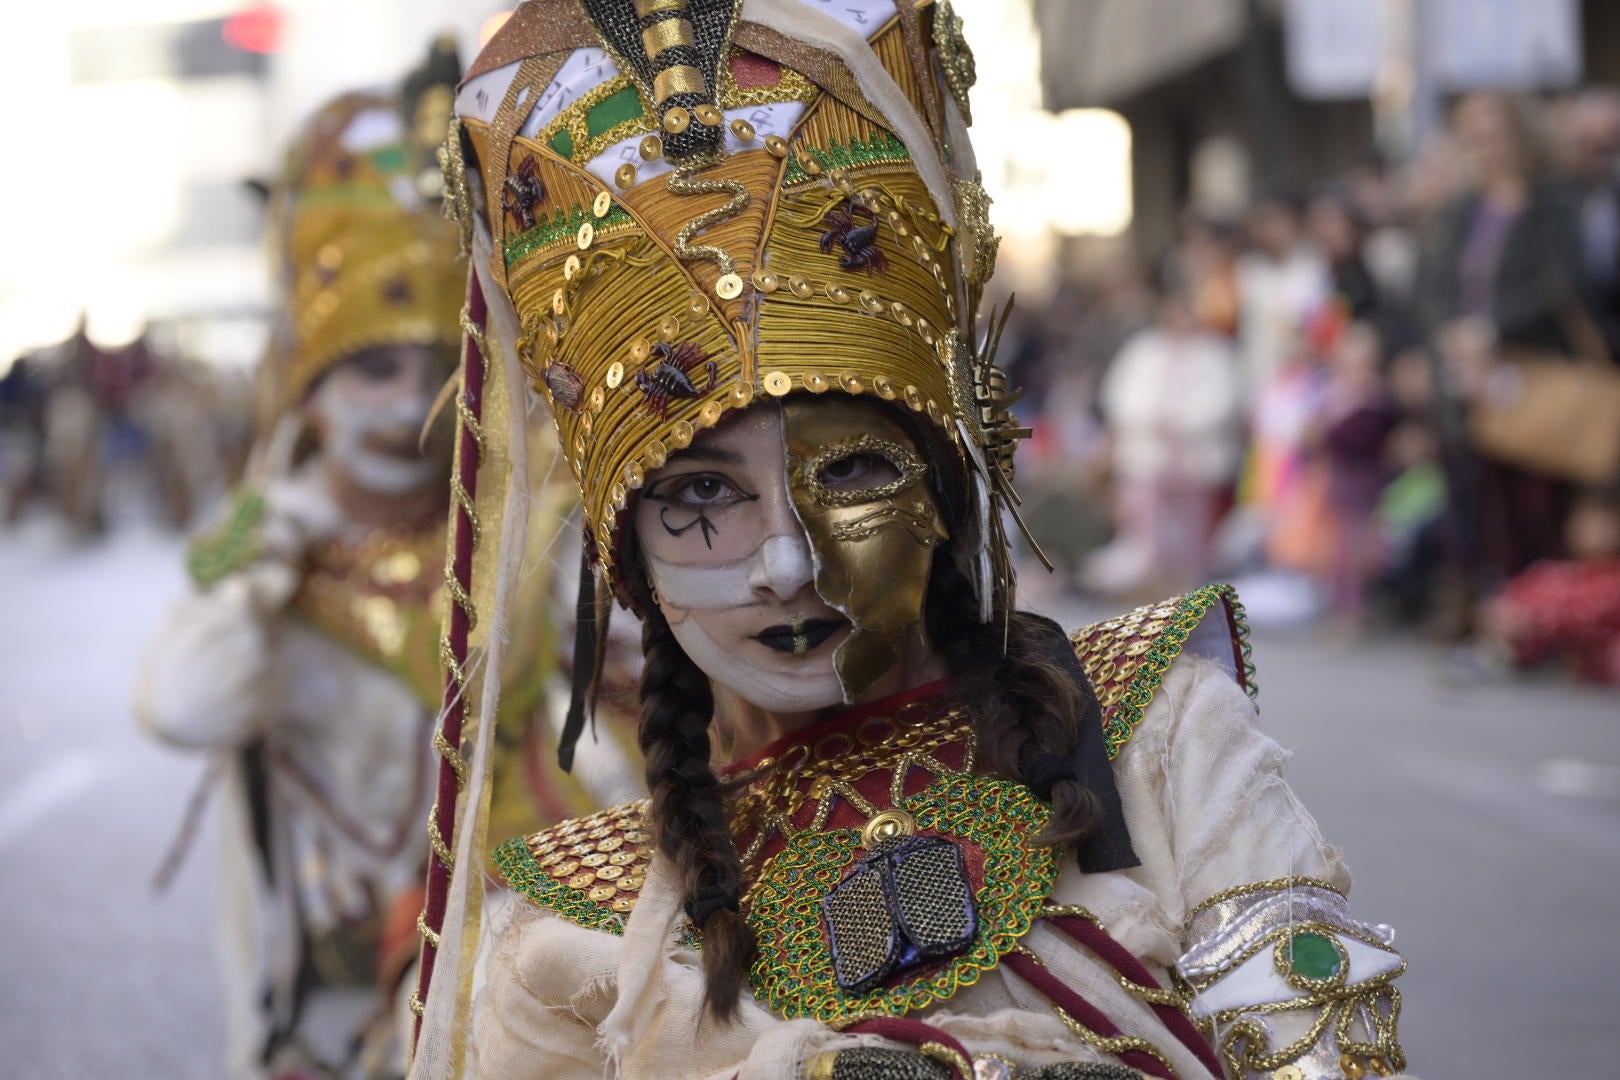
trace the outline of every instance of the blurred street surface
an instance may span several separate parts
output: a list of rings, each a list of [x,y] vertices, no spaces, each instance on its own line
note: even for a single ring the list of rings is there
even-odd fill
[[[1393,640],[1354,647],[1276,633],[1256,640],[1265,724],[1296,755],[1290,779],[1357,873],[1356,910],[1363,918],[1395,924],[1412,970],[1400,982],[1406,1002],[1403,1030],[1414,1073],[1428,1080],[1612,1075],[1620,1035],[1612,1019],[1612,974],[1620,960],[1613,924],[1620,877],[1620,720],[1613,697],[1556,683],[1470,684],[1449,676],[1434,650]],[[222,1021],[212,948],[214,831],[206,824],[169,893],[156,897],[149,883],[201,772],[201,762],[164,751],[138,733],[128,707],[140,648],[182,586],[178,544],[156,533],[129,527],[98,547],[60,545],[53,525],[38,521],[0,542],[0,586],[9,616],[0,629],[4,714],[0,716],[0,903],[9,920],[0,957],[0,1034],[5,1076],[22,1080],[105,1076],[209,1080],[218,1076]],[[1072,608],[1059,613],[1070,624],[1102,613]]]

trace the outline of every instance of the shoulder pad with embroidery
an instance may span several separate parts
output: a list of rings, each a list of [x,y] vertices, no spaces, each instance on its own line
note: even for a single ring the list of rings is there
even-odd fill
[[[502,843],[491,856],[495,866],[510,887],[529,901],[583,927],[621,935],[641,889],[654,850],[643,823],[650,802],[642,799],[561,823],[541,832]]]
[[[1214,659],[1227,669],[1252,698],[1257,692],[1244,611],[1232,585],[1214,584],[1082,628],[1070,636],[1076,652],[1100,703],[1109,759],[1115,758],[1133,736],[1174,660],[1186,650]]]

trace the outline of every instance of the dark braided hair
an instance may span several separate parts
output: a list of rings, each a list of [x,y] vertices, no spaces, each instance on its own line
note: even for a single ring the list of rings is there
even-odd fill
[[[642,709],[639,732],[651,802],[648,824],[657,847],[678,868],[688,916],[702,934],[706,1011],[719,1020],[732,1020],[755,950],[756,940],[739,912],[743,870],[728,824],[722,788],[711,767],[710,723],[714,713],[710,680],[680,648],[665,618],[655,604],[647,604],[643,626],[644,665],[641,682]]]
[[[1103,818],[1103,806],[1075,774],[1083,726],[1092,702],[1091,689],[1060,661],[1073,647],[1056,623],[1024,611],[1012,611],[1006,621],[979,622],[979,603],[973,587],[944,549],[936,552],[924,618],[930,639],[956,680],[956,693],[974,720],[980,768],[1026,783],[1052,805],[1052,817],[1037,842],[1076,853]]]

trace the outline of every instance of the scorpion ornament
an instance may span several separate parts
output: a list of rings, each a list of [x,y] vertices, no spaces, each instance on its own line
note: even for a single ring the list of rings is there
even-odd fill
[[[520,164],[515,172],[507,177],[502,186],[502,209],[515,220],[520,230],[527,231],[536,225],[535,207],[545,198],[545,186],[538,174],[538,166],[535,158],[527,158]]]
[[[660,343],[652,347],[651,356],[655,362],[651,368],[636,373],[635,384],[644,394],[643,410],[661,420],[667,420],[670,407],[676,399],[688,400],[698,398],[713,388],[718,379],[718,363],[695,342],[685,342],[675,346]],[[701,366],[706,366],[707,383],[700,388],[691,373]]]
[[[820,249],[823,254],[832,254],[835,244],[844,250],[839,258],[840,266],[846,270],[865,269],[869,275],[886,271],[888,267],[887,258],[876,245],[878,226],[877,217],[870,208],[857,201],[852,200],[828,211],[822,221],[825,230],[820,239]]]

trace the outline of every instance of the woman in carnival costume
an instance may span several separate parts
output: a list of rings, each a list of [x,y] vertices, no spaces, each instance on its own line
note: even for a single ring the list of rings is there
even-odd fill
[[[412,1076],[799,1078],[1359,1077],[1402,1069],[1393,934],[1350,915],[1347,871],[1281,777],[1284,752],[1257,728],[1240,608],[1230,590],[1211,586],[1070,634],[1015,606],[1007,535],[1015,428],[992,340],[973,320],[997,250],[966,132],[973,61],[948,4],[885,0],[534,0],[519,7],[462,84],[448,150],[451,200],[473,238],[472,333],[463,376],[484,410],[543,395],[583,498],[587,550],[600,591],[580,604],[599,623],[615,600],[642,620],[641,742],[650,797],[500,846],[495,860],[522,902],[480,933],[477,880],[436,864],[430,878],[430,981]],[[486,417],[469,408],[489,469],[460,472],[485,549],[521,506],[521,467]],[[457,867],[476,865],[488,725],[474,735],[453,845]],[[461,580],[498,610],[515,571],[507,565],[493,584]]]
[[[193,543],[188,562],[195,589],[173,611],[145,661],[137,708],[144,726],[169,743],[214,755],[209,779],[226,787],[223,899],[230,1077],[399,1076],[404,1068],[403,979],[416,954],[416,920],[430,839],[421,829],[434,794],[433,723],[444,693],[441,641],[451,424],[428,425],[435,400],[456,367],[466,275],[456,226],[441,215],[437,146],[450,116],[459,63],[443,43],[399,93],[349,93],[322,108],[295,142],[272,195],[270,224],[284,306],[261,378],[264,429],[250,473],[216,527]],[[557,654],[549,576],[530,571],[510,625],[528,660],[506,680],[491,836],[511,836],[637,793],[599,767],[599,793],[578,782],[547,784],[523,751],[544,715],[546,681],[557,669],[534,659]],[[561,484],[541,485],[527,549],[531,566],[545,570],[541,549],[568,508]]]

